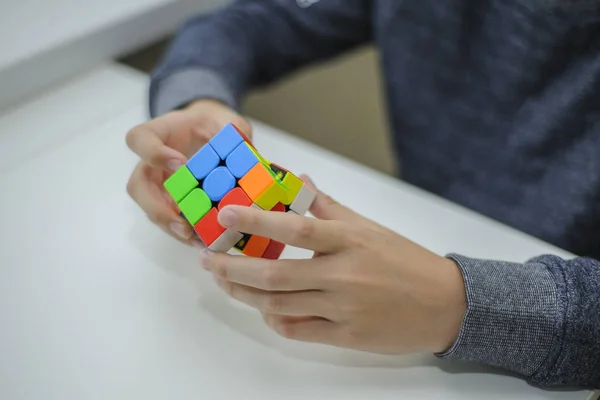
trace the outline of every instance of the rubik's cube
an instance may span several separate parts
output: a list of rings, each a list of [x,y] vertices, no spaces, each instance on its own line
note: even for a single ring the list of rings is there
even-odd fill
[[[223,228],[218,222],[218,212],[228,205],[238,205],[258,208],[269,211],[295,213],[303,216],[308,210],[316,196],[315,192],[294,174],[262,157],[248,139],[232,124],[228,124],[171,176],[164,183],[164,187],[179,207],[182,217],[186,219],[202,242],[212,251],[227,252],[233,248],[247,256],[277,259],[285,248],[284,244],[267,238]]]

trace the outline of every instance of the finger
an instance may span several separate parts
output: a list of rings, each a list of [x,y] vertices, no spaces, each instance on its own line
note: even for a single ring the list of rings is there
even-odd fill
[[[313,316],[325,317],[331,313],[330,307],[325,299],[326,295],[322,292],[318,291],[276,292],[266,291],[230,282],[222,279],[216,275],[215,280],[220,288],[232,298],[258,310],[263,312],[283,315],[300,316],[304,316],[308,315]]]
[[[254,288],[269,291],[287,291],[320,290],[327,289],[331,268],[325,264],[329,262],[328,258],[323,257],[318,260],[287,260],[270,260],[254,257],[245,257],[208,251],[203,251],[200,255],[200,262],[203,267],[224,280]]]
[[[387,229],[382,226],[366,218],[347,207],[341,204],[330,196],[324,193],[318,189],[309,176],[303,174],[299,177],[318,194],[310,207],[310,211],[316,218],[326,220],[338,220],[347,222],[355,225],[356,226],[365,226],[379,231]]]
[[[282,315],[271,313],[265,312],[261,312],[264,321],[267,322],[268,318],[277,317],[283,320],[285,320],[285,322],[297,322],[314,320],[316,319],[321,320],[325,319],[326,320],[328,319],[320,317],[312,316],[298,316]]]
[[[150,178],[151,168],[140,162],[134,170],[127,185],[127,191],[130,196],[146,214],[151,221],[166,230],[180,239],[187,241],[192,239],[193,232],[191,228],[169,204],[164,196],[160,195],[155,184]]]
[[[137,126],[131,129],[126,136],[126,142],[129,148],[141,158],[141,160],[152,167],[167,170],[174,172],[186,163],[187,159],[183,154],[165,145],[165,143],[173,132],[174,126],[179,124],[170,123],[169,119],[173,118],[171,114],[167,115]]]
[[[310,211],[316,218],[327,220],[343,220],[354,221],[362,217],[350,209],[342,205],[330,196],[320,191],[313,182],[311,178],[304,174],[299,177],[316,192],[317,195],[311,206]]]
[[[246,141],[252,144],[253,136],[253,130],[251,124],[247,120],[240,116],[235,117],[230,119],[228,123],[230,122],[236,129],[244,139]]]
[[[353,234],[347,225],[337,221],[325,221],[289,213],[271,212],[249,207],[237,206],[226,206],[219,213],[219,223],[223,226],[237,231],[266,237],[296,247],[327,253],[335,252],[347,247],[349,240],[348,236]]]
[[[325,319],[317,317],[308,317],[302,318],[285,316],[274,314],[266,314],[263,318],[268,326],[283,337],[292,340],[329,344],[335,343],[335,338],[339,329],[336,324]]]
[[[174,239],[183,244],[190,246],[192,246],[200,250],[202,250],[206,249],[206,247],[202,241],[194,235],[189,239],[184,239],[179,236],[175,234],[170,230],[159,225],[157,225],[161,230]]]

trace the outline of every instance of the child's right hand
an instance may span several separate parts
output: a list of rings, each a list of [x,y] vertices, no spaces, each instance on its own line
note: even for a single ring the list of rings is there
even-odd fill
[[[134,169],[127,184],[127,192],[153,222],[170,235],[187,244],[203,247],[203,243],[194,237],[191,227],[181,218],[177,207],[163,187],[164,181],[227,124],[233,123],[252,140],[252,128],[248,121],[230,108],[216,101],[210,100],[200,100],[181,110],[169,113],[132,128],[126,135],[126,141],[129,148],[141,158]]]

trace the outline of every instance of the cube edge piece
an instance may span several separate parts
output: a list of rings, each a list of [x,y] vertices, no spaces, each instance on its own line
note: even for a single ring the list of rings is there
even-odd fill
[[[278,181],[274,180],[275,181],[261,193],[253,202],[262,208],[262,209],[267,210],[271,210],[276,204],[280,202],[284,202],[287,197],[287,191]]]
[[[245,142],[244,138],[240,134],[239,130],[232,124],[228,123],[214,136],[210,139],[208,143],[212,146],[221,160],[226,160],[227,156],[241,143]],[[233,137],[229,136],[232,134],[236,135]],[[231,143],[235,143],[232,146]]]
[[[198,187],[198,182],[192,173],[185,164],[178,169],[168,178],[163,182],[163,186],[172,199],[178,204],[196,188]],[[185,179],[190,187],[193,182],[194,186],[190,189],[186,189],[185,194],[180,194],[184,192],[182,191],[178,193],[173,192],[178,192],[177,187],[178,181],[182,181]]]
[[[247,142],[242,142],[228,155],[225,161],[226,166],[230,172],[236,179],[240,179],[248,173],[254,166],[261,161],[251,149]],[[239,169],[240,164],[245,163],[248,159],[245,154],[250,154],[253,158],[253,164],[249,168],[245,169],[245,172],[241,173]],[[248,153],[244,154],[245,150],[240,150],[240,148],[247,149]],[[240,152],[243,154],[239,155],[236,152]],[[238,158],[242,159],[241,163]]]
[[[209,198],[205,191],[200,188],[194,188],[187,196],[178,203],[181,211],[184,215],[189,224],[193,226],[200,220],[209,212],[212,207],[212,203]],[[195,217],[191,219],[191,214],[188,209],[186,199],[191,199],[188,201],[194,201],[194,205],[197,205],[199,199],[195,199],[192,197],[193,193],[203,193],[204,195],[201,200],[208,199],[208,203],[202,205],[208,205],[208,210],[202,214],[196,221]]]
[[[218,209],[211,204],[211,208],[193,227],[194,231],[198,234],[198,236],[207,248],[213,243],[225,232],[226,228],[222,227],[218,222]],[[208,231],[200,229],[205,226],[198,226],[202,223],[204,224],[209,223],[216,222],[216,225],[220,232],[211,242],[207,242],[206,238]],[[205,221],[205,218],[208,218],[211,213],[216,215],[214,221]],[[209,228],[216,226],[214,225],[208,225]],[[213,237],[211,234],[211,238]]]
[[[247,242],[245,248],[244,246],[243,254],[250,257],[259,258],[264,254],[269,245],[271,241],[269,238],[257,235],[250,235]],[[255,253],[252,251],[248,251],[248,247],[251,243],[251,241],[254,246],[254,242],[258,240],[262,241],[266,241],[266,245],[261,250],[259,253]],[[261,248],[260,246],[259,249]]]
[[[221,209],[229,205],[233,205],[246,206],[250,207],[253,203],[252,201],[247,195],[241,187],[237,186],[231,190],[218,202],[218,206],[217,207],[218,211],[221,211]],[[224,203],[225,200],[231,200],[227,197],[230,196],[234,191],[240,192],[245,198],[245,203],[243,204],[239,202],[233,202],[229,201]]]
[[[301,179],[292,173],[288,171],[284,177],[282,182],[286,189],[286,197],[284,205],[291,205],[297,196],[302,187],[304,183]]]
[[[209,143],[205,143],[192,157],[190,157],[186,163],[186,165],[194,177],[198,180],[202,180],[219,165],[220,159],[219,155],[216,151]],[[199,162],[203,167],[208,164],[208,161],[212,161],[210,165],[215,164],[208,172],[201,174],[196,174],[197,170],[196,166]],[[212,155],[209,157],[213,157],[213,153],[216,158],[216,163],[214,163],[214,158],[213,160],[206,160],[207,162],[203,164],[203,160],[199,160],[199,157],[206,158],[206,154],[201,153],[208,152]]]

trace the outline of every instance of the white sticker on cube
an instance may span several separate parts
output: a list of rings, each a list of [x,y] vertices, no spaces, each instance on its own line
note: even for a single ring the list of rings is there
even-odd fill
[[[316,197],[316,192],[311,189],[310,187],[305,184],[303,184],[295,199],[292,203],[289,208],[296,213],[300,215],[304,215],[309,209]]]
[[[243,238],[243,234],[234,230],[228,229],[220,235],[208,248],[213,251],[218,252],[226,252],[228,251]]]

